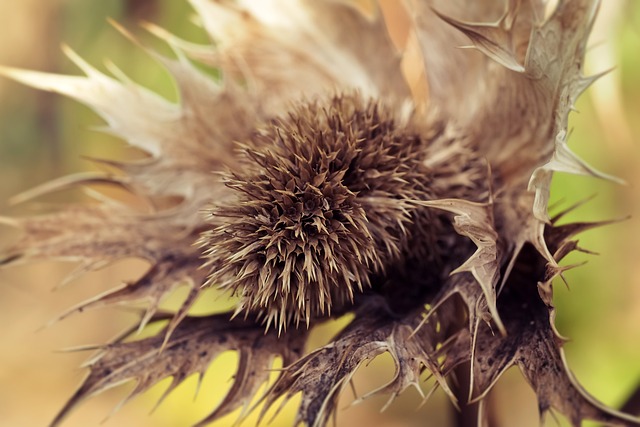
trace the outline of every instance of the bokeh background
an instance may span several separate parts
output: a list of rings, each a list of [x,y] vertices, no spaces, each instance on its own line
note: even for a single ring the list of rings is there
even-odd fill
[[[601,401],[619,408],[640,384],[640,1],[606,0],[591,41],[587,70],[590,74],[615,66],[614,71],[594,85],[578,104],[579,113],[572,116],[573,133],[570,142],[575,151],[599,169],[624,178],[630,185],[620,186],[587,178],[556,175],[552,197],[565,206],[592,195],[596,198],[566,219],[594,220],[632,217],[619,223],[585,233],[580,239],[582,247],[598,252],[599,256],[576,254],[567,263],[589,261],[585,266],[565,273],[570,287],[556,284],[557,326],[561,333],[573,339],[564,348],[573,371],[584,386]],[[137,261],[124,261],[98,273],[92,273],[53,293],[52,288],[73,269],[73,265],[47,262],[0,271],[0,426],[18,427],[45,426],[73,392],[86,373],[77,367],[90,356],[85,353],[61,353],[56,350],[79,345],[104,342],[130,324],[134,318],[126,312],[113,310],[92,311],[49,326],[49,321],[76,303],[141,275],[146,265]],[[61,73],[78,73],[61,52],[60,44],[64,42],[102,70],[105,58],[111,60],[135,80],[173,100],[177,96],[166,71],[107,24],[106,17],[111,17],[160,50],[166,49],[137,26],[140,21],[152,21],[191,41],[207,43],[205,33],[192,22],[193,12],[185,0],[0,0],[0,64]],[[82,191],[71,191],[49,196],[27,206],[10,206],[8,198],[47,180],[67,173],[94,168],[83,156],[121,157],[130,154],[123,142],[93,130],[102,123],[90,110],[64,98],[26,88],[2,78],[0,82],[0,215],[18,215],[41,209],[45,205],[81,199]],[[154,404],[168,383],[163,382],[107,419],[105,426],[164,426],[189,425],[207,414],[223,396],[236,364],[235,354],[225,354],[212,365],[195,400],[196,378],[189,379],[149,416]],[[419,395],[410,390],[380,415],[383,396],[349,408],[352,397],[347,390],[338,419],[338,426],[445,426],[451,419],[451,407],[438,391],[428,403],[418,409]],[[515,369],[506,374],[491,395],[490,402],[498,426],[539,426],[534,395]],[[132,387],[126,384],[87,401],[63,424],[68,427],[99,425]],[[393,374],[389,357],[382,356],[356,375],[356,386],[360,394],[379,386]],[[395,12],[396,0],[383,1],[395,39],[403,41],[403,15]],[[20,233],[0,224],[0,249],[10,244]],[[271,425],[291,426],[294,410],[288,406]],[[323,343],[334,333],[331,326],[314,333],[316,343]],[[232,414],[214,425],[231,426],[238,414]],[[195,310],[202,313],[215,307],[205,300]],[[180,299],[179,293],[167,302],[167,308]],[[254,426],[257,418],[250,417],[243,425]],[[556,425],[550,416],[547,425]]]

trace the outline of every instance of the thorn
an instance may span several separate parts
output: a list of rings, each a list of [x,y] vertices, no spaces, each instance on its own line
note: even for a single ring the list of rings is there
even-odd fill
[[[64,348],[52,351],[55,353],[61,353],[59,354],[68,353],[73,353],[90,351],[103,350],[107,348],[107,345],[103,344],[90,344],[88,345],[83,345],[71,347]]]
[[[349,381],[350,388],[352,392],[354,397],[354,401],[358,400],[358,394],[356,390],[355,385],[352,378],[350,378]]]
[[[117,21],[111,17],[107,17],[106,20],[108,24],[112,26],[112,27],[126,38],[136,45],[142,47],[140,43],[130,31]]]
[[[592,85],[597,81],[603,77],[614,71],[617,67],[614,66],[599,73],[595,74],[591,76],[582,76],[578,82],[578,89],[576,92],[574,99],[575,100],[583,93]]]
[[[101,74],[92,66],[79,55],[67,44],[61,44],[61,49],[65,56],[67,56],[71,62],[75,65],[89,77],[99,75]]]
[[[597,195],[595,193],[583,199],[563,210],[551,218],[551,223],[554,224],[558,222],[562,218],[569,213],[581,207],[594,199]]]
[[[427,402],[437,389],[440,383],[436,382],[432,388],[427,392],[425,397],[422,399],[420,403],[416,409],[416,412],[422,408]]]
[[[598,252],[593,251],[577,246],[575,248],[576,251],[584,253],[590,255],[598,256],[601,254]]]

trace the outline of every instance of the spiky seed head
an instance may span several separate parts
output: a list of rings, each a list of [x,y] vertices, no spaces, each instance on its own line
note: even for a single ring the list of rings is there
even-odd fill
[[[286,117],[273,120],[254,134],[253,139],[241,147],[245,154],[246,166],[228,177],[227,186],[237,191],[237,200],[212,211],[212,221],[216,226],[202,239],[211,272],[209,283],[232,291],[241,298],[240,310],[260,314],[268,325],[275,323],[281,328],[292,322],[296,325],[351,303],[355,294],[370,286],[370,274],[384,272],[385,267],[407,252],[409,231],[417,215],[428,216],[426,209],[418,209],[412,201],[429,199],[429,173],[423,163],[423,141],[419,134],[397,126],[392,114],[375,102],[362,100],[358,95],[344,95],[299,106]]]

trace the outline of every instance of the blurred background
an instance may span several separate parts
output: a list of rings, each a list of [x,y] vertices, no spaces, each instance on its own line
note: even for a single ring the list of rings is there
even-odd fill
[[[579,113],[572,116],[573,132],[570,143],[577,153],[597,168],[625,179],[630,185],[620,186],[587,178],[558,175],[554,178],[553,199],[565,206],[595,194],[596,198],[566,219],[587,220],[632,217],[621,222],[583,234],[580,245],[601,255],[574,254],[566,263],[588,261],[587,265],[567,273],[569,290],[561,282],[556,285],[557,325],[560,333],[573,339],[565,347],[570,366],[584,387],[605,404],[620,407],[640,384],[640,1],[610,0],[603,3],[586,66],[588,75],[616,66],[614,71],[594,85],[578,104]],[[52,288],[73,269],[73,265],[47,262],[0,271],[0,426],[32,427],[46,425],[76,388],[86,373],[78,367],[90,354],[56,352],[67,347],[104,342],[130,324],[134,317],[120,311],[104,310],[85,313],[45,328],[49,321],[74,304],[143,274],[146,265],[136,261],[126,261],[86,276],[53,293]],[[68,44],[89,62],[103,69],[104,59],[110,59],[135,80],[173,100],[177,97],[167,72],[108,25],[105,17],[112,17],[146,41],[164,49],[137,26],[140,21],[154,22],[189,40],[206,44],[208,38],[191,20],[193,12],[185,0],[27,0],[15,1],[1,0],[0,5],[0,64],[38,70],[74,74],[78,72],[61,53],[60,43]],[[42,205],[10,206],[7,199],[50,178],[94,167],[81,156],[126,157],[128,148],[119,140],[92,130],[102,123],[90,110],[71,101],[0,79],[0,215],[17,215],[40,209]],[[213,363],[194,402],[196,378],[187,379],[152,415],[148,414],[168,383],[163,381],[150,392],[130,402],[106,421],[105,426],[166,426],[189,425],[206,415],[221,400],[237,361],[230,352]],[[338,417],[338,426],[446,426],[451,417],[450,406],[438,391],[428,403],[418,409],[419,395],[410,390],[382,414],[378,413],[386,398],[382,397],[348,408],[352,397],[347,390]],[[505,375],[492,394],[490,404],[499,426],[539,426],[535,397],[515,369]],[[132,387],[126,384],[87,401],[63,424],[68,427],[99,425]],[[390,359],[383,355],[356,375],[356,386],[360,395],[393,377]],[[382,3],[395,39],[403,41],[406,17],[394,10],[399,2],[387,0]],[[48,204],[78,200],[82,193],[71,191],[39,200]],[[0,224],[0,248],[8,246],[20,234]],[[288,406],[271,425],[291,426],[294,410]],[[317,344],[327,340],[332,333],[331,326],[315,333]],[[233,414],[213,425],[231,426],[238,414]],[[243,425],[254,426],[257,417],[250,417]],[[207,310],[206,302],[195,310]],[[550,416],[547,425],[557,425]]]

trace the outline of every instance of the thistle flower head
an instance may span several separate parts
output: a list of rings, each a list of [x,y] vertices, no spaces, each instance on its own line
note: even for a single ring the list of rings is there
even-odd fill
[[[365,101],[356,95],[346,95],[299,106],[283,118],[276,118],[255,132],[247,146],[242,147],[243,167],[230,175],[225,184],[240,196],[235,202],[227,202],[213,212],[211,220],[219,223],[212,232],[206,234],[202,243],[212,271],[210,283],[231,289],[242,297],[239,309],[262,314],[269,325],[273,320],[282,328],[292,321],[297,326],[303,320],[308,326],[312,317],[327,315],[335,308],[341,310],[370,284],[370,274],[383,272],[386,267],[411,251],[406,245],[415,215],[426,215],[426,208],[412,209],[411,201],[428,199],[430,174],[423,161],[426,150],[419,134],[398,126],[390,113],[373,101]]]
[[[218,355],[230,349],[239,352],[238,372],[226,397],[201,425],[246,406],[269,377],[275,356],[285,365],[262,399],[268,409],[281,398],[302,394],[296,422],[323,427],[335,412],[340,393],[361,364],[385,352],[391,355],[397,368],[393,379],[376,392],[396,396],[411,385],[421,390],[421,374],[427,369],[458,406],[481,401],[508,367],[518,366],[535,391],[542,412],[557,408],[577,426],[586,418],[620,426],[640,425],[640,420],[602,406],[581,389],[565,365],[561,338],[555,329],[552,280],[565,270],[557,263],[577,247],[575,234],[596,224],[558,225],[546,215],[551,177],[556,170],[609,178],[581,161],[567,146],[567,119],[575,101],[593,79],[581,76],[586,43],[599,3],[595,0],[560,1],[554,12],[546,17],[544,1],[417,0],[411,3],[411,32],[421,51],[429,97],[426,105],[412,96],[380,13],[367,14],[348,3],[330,0],[213,1],[191,0],[215,46],[195,46],[150,25],[150,30],[174,47],[177,60],[148,51],[174,75],[181,97],[175,105],[125,79],[121,82],[99,72],[68,51],[87,77],[69,77],[2,68],[1,73],[33,86],[65,94],[88,104],[107,121],[110,130],[151,155],[147,163],[106,162],[121,174],[80,174],[49,183],[27,194],[25,198],[71,186],[98,183],[120,186],[147,198],[176,197],[181,201],[170,210],[143,214],[108,201],[64,207],[60,212],[11,220],[26,234],[0,261],[0,267],[40,259],[74,259],[80,261],[80,274],[127,256],[146,259],[151,267],[141,279],[77,306],[73,311],[143,300],[150,302],[138,326],[169,320],[160,334],[136,341],[113,340],[89,363],[90,374],[52,423],[58,424],[80,400],[128,380],[136,380],[135,396],[165,377],[174,377],[167,394],[193,373],[203,373]],[[188,313],[206,285],[238,296],[236,310],[197,318]],[[326,345],[305,353],[309,332],[323,322],[349,312],[354,319]],[[187,300],[174,313],[158,313],[159,304],[168,293],[185,282],[191,287]],[[472,379],[467,390],[455,390],[448,379],[463,369]],[[225,79],[214,82],[190,61],[195,60],[217,68]],[[454,49],[470,40],[477,52]]]

